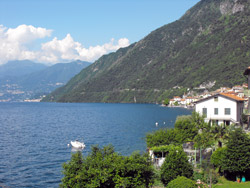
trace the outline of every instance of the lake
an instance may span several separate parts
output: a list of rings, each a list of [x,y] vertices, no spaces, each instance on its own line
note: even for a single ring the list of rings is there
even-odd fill
[[[146,151],[145,137],[146,133],[151,132],[160,128],[173,128],[177,115],[189,115],[192,111],[181,108],[167,108],[152,104],[112,104],[90,103],[0,103],[0,186],[15,187],[58,187],[62,176],[62,164],[70,160],[72,149],[66,145],[72,140],[77,139],[84,142],[86,147],[83,151],[83,155],[87,155],[90,150],[92,145],[98,144],[100,146],[111,144],[115,147],[115,150],[123,155],[130,155],[134,150]],[[156,122],[159,122],[156,128]]]

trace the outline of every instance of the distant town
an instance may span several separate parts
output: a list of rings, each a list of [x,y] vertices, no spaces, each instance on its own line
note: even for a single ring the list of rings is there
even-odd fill
[[[178,96],[174,96],[173,98],[169,100],[169,105],[167,106],[174,107],[179,107],[190,108],[194,108],[196,102],[202,99],[215,95],[220,93],[224,93],[239,97],[244,99],[244,108],[247,108],[248,102],[247,90],[248,86],[245,82],[244,84],[240,85],[233,86],[232,88],[224,87],[222,87],[214,91],[210,91],[206,90],[202,93],[200,94],[194,94],[191,92],[187,93],[189,94],[184,94],[182,97]]]

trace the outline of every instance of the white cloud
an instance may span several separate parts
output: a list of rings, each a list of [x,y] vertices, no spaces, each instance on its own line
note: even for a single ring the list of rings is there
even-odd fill
[[[5,63],[10,60],[22,60],[27,59],[35,61],[54,64],[55,63],[75,60],[78,59],[86,61],[94,61],[103,55],[113,51],[115,51],[122,47],[127,47],[129,44],[129,40],[125,38],[120,38],[117,42],[113,39],[109,42],[102,45],[92,46],[86,48],[80,43],[75,41],[69,33],[64,39],[60,40],[55,37],[51,41],[41,44],[41,49],[37,51],[33,51],[27,48],[28,44],[33,43],[38,39],[50,37],[53,31],[48,29],[43,28],[25,25],[21,25],[16,28],[11,28],[7,29],[2,25],[0,25],[0,64]]]
[[[16,28],[12,29],[12,28],[7,29],[2,25],[0,25],[0,64],[6,63],[7,61],[12,60],[21,60],[25,59],[36,60],[36,52],[32,51],[29,51],[26,46],[26,44],[30,43],[35,40],[41,38],[48,37],[52,34],[52,30],[48,30],[44,28],[40,28],[40,27],[36,28],[30,25],[31,26],[25,25],[21,25]]]
[[[129,44],[129,40],[125,38],[119,39],[117,43],[118,44],[115,44],[115,40],[113,39],[112,38],[110,42],[103,45],[91,46],[88,48],[84,48],[81,43],[74,41],[70,34],[66,34],[68,35],[64,38],[65,39],[59,40],[56,38],[49,42],[42,44],[42,52],[44,55],[41,60],[43,61],[56,58],[56,61],[65,60],[74,60],[78,59],[86,61],[93,61],[97,59],[103,55],[113,51],[117,50],[122,47],[127,47]]]
[[[34,40],[39,38],[43,38],[51,36],[52,30],[48,30],[44,28],[39,28],[41,27],[35,28],[34,26],[28,25],[30,26],[25,25],[21,25],[14,29],[11,29],[13,28],[8,29],[6,33],[7,37],[7,40],[11,42],[17,42],[21,44],[29,43],[30,42]]]

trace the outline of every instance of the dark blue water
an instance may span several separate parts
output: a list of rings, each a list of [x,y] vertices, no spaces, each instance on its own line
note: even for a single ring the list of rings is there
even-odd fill
[[[84,156],[90,151],[91,145],[98,144],[101,146],[111,143],[115,146],[116,151],[124,155],[129,155],[136,150],[145,151],[146,145],[143,139],[147,133],[163,127],[173,127],[177,115],[191,114],[191,111],[180,108],[167,108],[156,105],[148,104],[91,104],[37,103],[0,103],[0,186],[17,187],[58,187],[61,178],[62,164],[70,159],[72,150],[66,145],[72,140],[78,139],[85,142],[86,148],[83,152]],[[160,123],[158,127],[154,126],[156,122]]]

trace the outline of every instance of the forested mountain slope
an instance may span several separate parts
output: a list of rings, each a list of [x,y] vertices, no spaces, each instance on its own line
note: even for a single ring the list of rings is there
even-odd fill
[[[169,97],[183,93],[188,88],[192,89],[205,82],[212,81],[216,81],[215,88],[221,86],[230,86],[244,82],[245,78],[242,74],[245,68],[250,66],[250,0],[202,0],[188,11],[178,20],[172,23],[166,25],[154,31],[138,42],[116,52],[102,57],[90,66],[83,70],[63,87],[58,89],[46,98],[45,101],[70,102],[136,102],[145,103],[159,102],[166,97]]]

